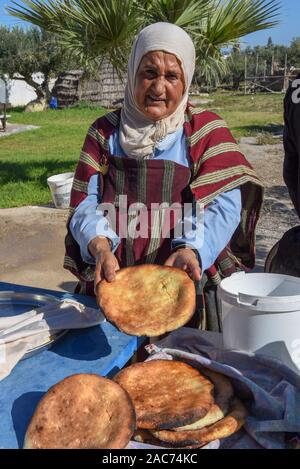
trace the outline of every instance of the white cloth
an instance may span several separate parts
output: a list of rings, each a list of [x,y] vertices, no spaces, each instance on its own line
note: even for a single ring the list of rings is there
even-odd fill
[[[37,309],[16,316],[0,318],[0,380],[7,376],[22,357],[30,350],[46,343],[53,334],[61,330],[88,328],[99,324],[105,320],[101,311],[93,308],[89,308],[73,300],[66,300],[56,303],[52,303]]]
[[[156,142],[166,137],[167,135],[177,131],[184,124],[184,113],[187,105],[189,88],[191,84],[194,72],[195,64],[195,47],[189,35],[182,28],[170,23],[159,22],[146,27],[139,33],[133,45],[128,65],[128,80],[126,85],[124,102],[121,113],[120,132],[119,137],[121,147],[126,154],[133,158],[146,158],[152,155]],[[150,51],[164,51],[175,55],[181,64],[184,75],[185,87],[183,96],[179,105],[173,114],[168,117],[158,121],[154,121],[146,117],[138,108],[135,101],[134,94],[136,76],[142,57]]]

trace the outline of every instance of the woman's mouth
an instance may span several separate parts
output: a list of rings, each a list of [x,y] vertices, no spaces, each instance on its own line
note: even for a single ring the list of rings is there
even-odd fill
[[[166,100],[162,98],[152,97],[153,96],[149,96],[147,97],[150,102],[155,103],[165,103]]]

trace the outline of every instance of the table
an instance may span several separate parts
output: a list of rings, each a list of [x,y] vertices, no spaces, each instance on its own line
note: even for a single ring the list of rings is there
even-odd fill
[[[143,339],[127,335],[120,332],[107,321],[97,326],[82,330],[71,331],[55,343],[51,348],[18,363],[9,376],[0,382],[0,448],[21,448],[29,421],[38,402],[47,390],[53,385],[67,376],[77,373],[94,373],[104,376],[111,377],[122,368],[134,354],[143,341]],[[0,282],[0,291],[16,291],[40,294],[51,294],[60,299],[74,299],[88,306],[96,307],[96,302],[94,298],[85,296],[17,285]]]

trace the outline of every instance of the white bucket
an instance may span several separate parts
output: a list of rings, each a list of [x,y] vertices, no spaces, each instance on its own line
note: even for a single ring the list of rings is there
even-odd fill
[[[74,176],[73,171],[68,173],[64,173],[52,176],[47,179],[47,182],[51,192],[52,198],[56,208],[69,208],[70,202],[70,197]]]
[[[223,341],[225,350],[236,350],[272,356],[280,360],[295,371],[300,371],[300,278],[276,274],[245,274],[244,272],[235,274],[228,278],[223,280],[219,288],[219,293],[222,305]]]

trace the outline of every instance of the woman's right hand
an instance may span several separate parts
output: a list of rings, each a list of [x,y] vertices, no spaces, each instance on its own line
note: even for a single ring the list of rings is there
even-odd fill
[[[94,290],[96,295],[98,284],[104,279],[109,282],[113,282],[116,276],[116,272],[120,269],[118,261],[114,254],[111,251],[111,247],[109,242],[107,238],[102,237],[98,237],[89,242],[88,248],[90,252],[96,260],[95,272],[94,285]]]

